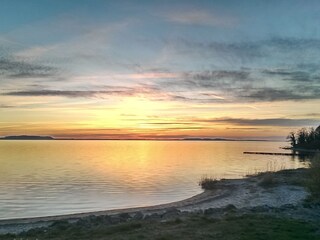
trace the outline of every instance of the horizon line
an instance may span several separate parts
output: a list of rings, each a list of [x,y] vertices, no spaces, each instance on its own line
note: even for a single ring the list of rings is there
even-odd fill
[[[47,135],[9,135],[5,136],[0,136],[0,140],[43,140],[95,140],[99,140],[120,141],[125,140],[123,141],[133,140],[138,141],[136,140],[147,141],[284,141],[280,139],[266,139],[236,138],[214,137],[195,137],[173,138],[169,138],[171,137],[165,138],[161,137],[157,138],[84,138],[62,137],[58,137]]]

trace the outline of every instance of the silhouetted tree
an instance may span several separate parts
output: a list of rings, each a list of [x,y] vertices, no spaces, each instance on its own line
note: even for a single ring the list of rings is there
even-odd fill
[[[300,129],[297,133],[291,132],[287,137],[292,147],[310,149],[316,149],[320,150],[320,126],[315,129],[313,128],[308,129],[304,128]]]
[[[290,133],[287,137],[287,138],[289,141],[292,147],[295,147],[296,145],[296,137],[294,132],[290,132]]]

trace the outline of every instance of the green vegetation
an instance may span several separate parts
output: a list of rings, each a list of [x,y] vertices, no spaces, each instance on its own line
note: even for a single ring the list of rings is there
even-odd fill
[[[59,223],[47,229],[30,230],[29,232],[18,235],[6,235],[0,236],[0,240],[25,239],[32,240],[39,239],[64,240],[79,239],[90,239],[95,240],[110,239],[147,239],[170,240],[182,239],[186,240],[195,239],[237,240],[267,240],[271,239],[284,240],[297,239],[306,240],[311,240],[320,239],[320,236],[316,234],[320,227],[312,224],[312,223],[275,217],[264,215],[245,215],[241,216],[229,215],[220,219],[211,218],[202,214],[198,214],[183,218],[169,220],[165,222],[157,221],[135,221],[127,223],[121,223],[116,225],[96,224],[90,227],[86,227],[80,226],[76,223]]]
[[[320,155],[317,155],[311,160],[309,168],[309,176],[307,186],[310,191],[311,195],[311,200],[315,201],[320,202]]]
[[[219,180],[217,178],[205,176],[201,178],[199,182],[199,187],[200,185],[202,189],[207,190],[211,190],[216,189],[216,186]]]
[[[294,148],[309,149],[320,150],[320,126],[316,129],[312,128],[308,129],[304,128],[300,129],[297,133],[291,132],[287,137],[292,147]]]

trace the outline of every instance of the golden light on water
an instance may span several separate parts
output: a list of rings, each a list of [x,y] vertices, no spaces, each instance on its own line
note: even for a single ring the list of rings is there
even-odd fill
[[[259,158],[241,154],[247,150],[270,150],[279,149],[282,143],[268,142],[216,142],[182,141],[67,141],[0,141],[1,156],[0,161],[0,196],[1,214],[0,218],[22,217],[55,215],[118,208],[152,205],[185,199],[201,192],[201,188],[197,184],[202,175],[206,175],[221,178],[239,178],[250,172],[266,170],[270,161],[276,166],[283,168],[296,168],[304,166],[302,161],[285,156],[259,156]]]

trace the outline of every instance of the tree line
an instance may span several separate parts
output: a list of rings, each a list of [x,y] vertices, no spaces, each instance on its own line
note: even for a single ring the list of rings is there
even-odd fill
[[[290,143],[293,148],[311,149],[315,149],[320,150],[320,126],[315,129],[313,128],[306,129],[308,128],[303,128],[299,130],[296,132],[291,132],[287,137]]]

